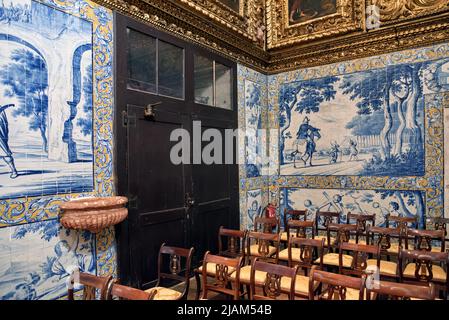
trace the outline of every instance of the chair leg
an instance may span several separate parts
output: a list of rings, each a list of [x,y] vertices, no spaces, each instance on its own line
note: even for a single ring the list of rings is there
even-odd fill
[[[245,284],[248,301],[249,300],[251,299],[250,294],[250,285],[247,284],[246,286]]]
[[[201,291],[201,286],[200,277],[198,272],[194,272],[196,283],[196,295],[195,299],[198,300],[199,300],[200,295]]]

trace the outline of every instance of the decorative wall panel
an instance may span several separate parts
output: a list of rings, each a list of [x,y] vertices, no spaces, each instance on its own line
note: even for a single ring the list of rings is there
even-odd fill
[[[278,130],[270,133],[270,153],[279,155],[272,162],[279,166],[271,166],[268,186],[270,201],[276,202],[285,188],[299,191],[304,197],[298,197],[294,205],[297,209],[303,209],[306,195],[316,203],[331,199],[334,192],[341,193],[351,190],[360,196],[374,198],[388,192],[401,191],[404,204],[410,201],[405,199],[405,194],[421,194],[425,205],[424,215],[420,214],[421,226],[426,218],[444,216],[444,127],[449,125],[444,120],[444,108],[447,104],[449,53],[449,44],[444,44],[399,52],[278,74],[268,77],[268,115],[269,127]],[[384,120],[375,120],[374,111],[379,112],[392,122],[387,127],[390,131],[387,135],[387,144],[380,143],[376,133],[386,133]],[[406,123],[415,125],[422,133],[412,145]],[[406,215],[414,210],[402,206],[400,197],[388,201],[398,203],[400,215]],[[407,160],[407,153],[422,149],[411,159]],[[304,165],[302,155],[312,155],[312,166],[309,158]],[[376,211],[363,206],[359,211]],[[380,149],[389,145],[387,155]],[[388,203],[378,201],[381,207],[388,207]],[[331,108],[334,112],[324,111],[323,106]],[[356,125],[362,118],[366,125]],[[328,193],[329,199],[323,199],[324,192]],[[384,85],[392,83],[386,92]],[[383,91],[385,99],[378,96]],[[319,132],[320,138],[316,136],[315,130]],[[377,130],[368,133],[363,130]],[[350,163],[348,169],[343,168]],[[372,150],[372,155],[366,148]]]
[[[2,45],[0,56],[0,106],[0,142],[0,299],[57,299],[66,293],[65,282],[70,266],[76,266],[87,272],[101,274],[115,274],[117,268],[113,227],[96,234],[64,230],[58,222],[58,205],[73,198],[89,196],[114,196],[112,161],[113,119],[113,38],[112,11],[87,0],[59,1],[3,0],[0,9],[0,41]]]

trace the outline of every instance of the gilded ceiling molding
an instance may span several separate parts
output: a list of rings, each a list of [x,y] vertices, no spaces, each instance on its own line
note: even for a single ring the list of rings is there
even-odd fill
[[[187,41],[206,47],[219,54],[237,61],[245,65],[249,65],[257,70],[264,71],[266,68],[266,62],[268,59],[268,53],[250,41],[242,41],[242,38],[237,35],[215,25],[204,19],[199,19],[198,16],[169,1],[159,0],[94,0],[98,3],[106,7],[135,18],[158,29],[180,37]]]
[[[321,2],[320,11],[304,6],[300,0],[295,2],[290,6],[288,0],[266,0],[267,12],[267,48],[271,49],[300,44],[332,37],[363,29],[365,20],[364,16],[365,2],[360,0],[316,0]]]
[[[449,40],[449,19],[442,17],[434,21],[430,21],[425,23],[419,22],[413,25],[409,24],[400,27],[377,30],[371,33],[365,33],[325,42],[317,45],[303,46],[301,50],[296,49],[272,51],[271,58],[267,72],[271,74],[303,68],[322,65],[350,60],[382,54],[444,42]]]
[[[380,8],[380,17],[381,23],[396,23],[402,20],[414,18],[449,11],[449,1],[445,0],[370,0],[372,4]]]
[[[264,0],[241,0],[239,6],[239,10],[237,11],[225,5],[219,0],[171,0],[183,4],[188,8],[190,8],[219,23],[229,29],[243,36],[257,45],[263,48],[265,35],[260,33],[265,31],[264,15],[265,5]]]

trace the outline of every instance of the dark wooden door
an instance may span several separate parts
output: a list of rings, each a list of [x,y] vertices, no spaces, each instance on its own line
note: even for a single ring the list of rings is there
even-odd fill
[[[147,26],[117,14],[115,31],[116,55],[116,98],[115,145],[117,193],[129,197],[129,218],[116,228],[118,251],[119,276],[122,283],[145,289],[154,285],[157,275],[157,254],[162,243],[173,246],[188,247],[195,246],[194,264],[198,264],[206,250],[216,251],[218,227],[222,225],[231,228],[239,228],[238,191],[238,165],[215,164],[209,165],[173,164],[170,158],[170,150],[177,142],[170,142],[170,134],[176,129],[185,129],[192,137],[192,121],[202,121],[202,129],[214,128],[224,133],[224,129],[235,129],[237,125],[237,114],[235,104],[232,111],[194,103],[193,55],[200,50],[175,38],[154,30]],[[127,54],[127,42],[130,29],[138,32],[142,42],[147,34],[149,41],[153,39],[182,48],[184,57],[184,73],[185,77],[184,94],[182,98],[171,98],[142,90],[137,90],[129,86],[129,80]],[[153,108],[154,118],[144,118],[144,112],[146,105],[160,103]],[[235,78],[236,64],[216,58],[218,62],[231,66]],[[234,80],[234,105],[236,85]],[[205,56],[208,52],[200,51]],[[192,140],[190,146],[192,151]]]

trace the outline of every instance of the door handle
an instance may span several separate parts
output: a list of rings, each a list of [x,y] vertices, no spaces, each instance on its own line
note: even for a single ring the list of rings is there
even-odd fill
[[[186,193],[185,198],[185,203],[186,207],[191,208],[195,203],[195,199],[188,193]]]
[[[154,120],[155,116],[155,112],[154,107],[158,105],[162,104],[161,100],[160,102],[153,103],[148,104],[144,109],[144,118],[147,120]]]

